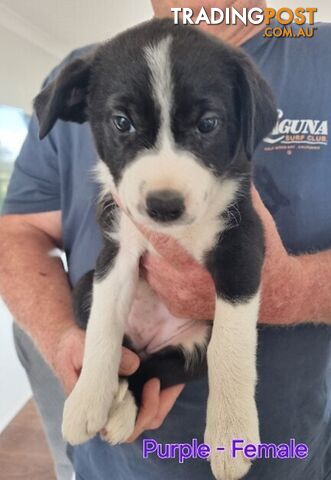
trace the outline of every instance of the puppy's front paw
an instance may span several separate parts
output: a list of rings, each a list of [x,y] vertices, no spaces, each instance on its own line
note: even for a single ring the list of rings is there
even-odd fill
[[[109,413],[109,419],[101,434],[101,438],[113,445],[125,442],[130,436],[134,430],[137,413],[137,408],[134,397],[128,387],[128,382],[125,380],[120,380],[118,391],[113,401],[111,409]]]
[[[211,449],[210,461],[213,474],[217,480],[238,480],[245,476],[251,467],[251,461],[244,456],[242,452],[235,452],[235,457],[232,450],[233,444],[233,440],[239,439],[243,440],[244,444],[251,443],[255,445],[260,443],[257,412],[256,412],[255,404],[251,407],[234,418],[233,414],[228,416],[225,415],[219,416],[213,412],[209,411],[207,415],[207,425],[205,433],[205,443],[209,445]],[[225,450],[217,450],[217,447],[223,447]],[[219,404],[218,408],[222,408]]]
[[[85,387],[78,381],[77,385],[66,401],[64,407],[63,415],[62,432],[64,439],[72,445],[81,444],[93,437],[104,427],[107,422],[109,411],[112,403],[115,387],[108,386],[107,390],[102,391],[91,387]]]
[[[251,462],[247,459],[243,457],[239,457],[235,459],[230,457],[228,453],[222,452],[213,451],[211,455],[210,461],[211,467],[212,472],[216,480],[237,480],[241,479],[246,475],[249,470],[251,466]]]

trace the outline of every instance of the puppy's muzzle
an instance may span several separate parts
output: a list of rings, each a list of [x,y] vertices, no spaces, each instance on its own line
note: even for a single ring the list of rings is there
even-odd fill
[[[185,206],[184,199],[180,192],[173,190],[160,190],[151,192],[147,195],[146,202],[146,209],[147,213],[154,221],[161,222],[172,222],[178,220],[183,214],[185,210]]]

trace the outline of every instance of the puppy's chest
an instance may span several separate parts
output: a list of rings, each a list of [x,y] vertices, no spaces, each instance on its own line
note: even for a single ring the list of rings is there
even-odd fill
[[[126,326],[125,333],[129,340],[134,350],[143,358],[169,346],[182,346],[188,352],[193,351],[195,345],[204,343],[208,336],[209,326],[208,322],[192,320],[188,318],[179,318],[172,315],[160,299],[144,280],[140,279],[135,297]]]
[[[189,318],[179,318],[172,315],[158,296],[143,279],[139,279],[137,290],[126,326],[125,333],[134,349],[143,358],[168,346],[182,346],[188,352],[193,352],[195,345],[205,344],[209,336],[210,322],[196,321]],[[171,235],[198,263],[203,264],[203,260],[206,253],[215,246],[226,226],[221,216],[211,211],[203,221],[184,228],[173,228],[165,234]],[[154,255],[158,255],[154,248],[142,235],[129,217],[123,215],[120,222],[121,239],[128,246],[127,238],[131,237],[131,244],[134,244],[133,237],[138,240],[137,247],[141,255],[147,251]],[[174,280],[174,288],[181,288],[179,284]],[[171,287],[167,290],[171,294]]]
[[[218,213],[210,212],[202,221],[183,227],[173,227],[167,231],[166,229],[161,232],[175,239],[182,248],[195,260],[203,266],[206,253],[215,247],[222,235],[222,233],[227,227],[227,221]],[[153,254],[157,254],[152,243],[147,242],[145,246],[147,251]],[[175,254],[170,256],[174,258]]]

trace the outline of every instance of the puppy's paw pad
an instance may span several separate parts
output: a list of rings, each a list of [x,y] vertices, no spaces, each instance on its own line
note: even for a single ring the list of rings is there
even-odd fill
[[[132,393],[128,389],[127,381],[121,381],[120,384],[118,393],[113,402],[109,415],[108,421],[101,433],[101,438],[113,445],[125,442],[130,436],[134,430],[137,413],[137,407]]]

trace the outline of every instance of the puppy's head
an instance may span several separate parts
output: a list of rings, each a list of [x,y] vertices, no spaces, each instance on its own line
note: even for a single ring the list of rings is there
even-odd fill
[[[215,202],[220,200],[223,191],[224,203],[250,169],[249,162],[257,145],[271,130],[276,120],[277,114],[270,89],[244,54],[240,51],[204,34],[196,28],[175,25],[169,20],[153,20],[127,31],[101,46],[89,57],[76,60],[66,66],[56,79],[43,90],[35,100],[35,108],[40,125],[40,138],[46,136],[58,119],[77,122],[90,122],[101,163],[102,181],[104,188],[116,195],[123,207],[139,222],[156,227],[189,224],[201,218]]]

